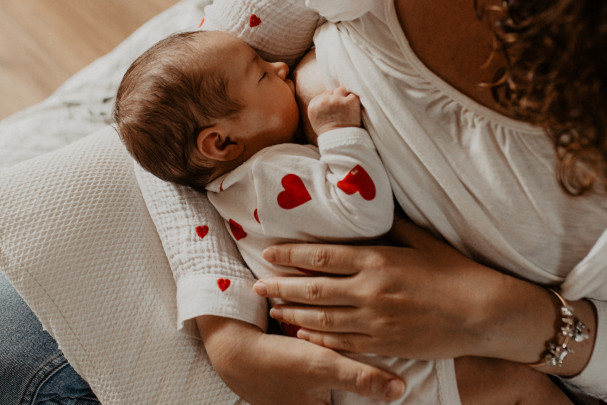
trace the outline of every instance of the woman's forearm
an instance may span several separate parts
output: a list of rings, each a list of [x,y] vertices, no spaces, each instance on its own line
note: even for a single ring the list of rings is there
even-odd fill
[[[481,265],[475,262],[463,260],[463,256],[452,261],[453,266],[458,269],[470,284],[468,290],[468,298],[473,300],[467,304],[471,314],[468,332],[471,338],[461,344],[472,349],[471,355],[503,359],[528,364],[538,363],[546,355],[547,343],[554,340],[561,328],[561,302],[547,289],[530,282],[490,269],[483,269]],[[536,368],[542,372],[564,376],[573,376],[581,372],[589,361],[595,340],[597,317],[592,304],[585,300],[568,302],[573,308],[576,318],[580,319],[586,326],[584,331],[589,337],[581,342],[572,341],[568,346],[572,351],[561,366],[544,366]],[[394,242],[403,246],[410,246],[420,242],[412,240],[412,236],[417,234],[412,225],[398,217],[390,234]],[[478,267],[469,270],[465,266]],[[447,247],[436,246],[442,249]]]
[[[525,281],[502,274],[502,282],[493,284],[484,295],[485,302],[484,309],[480,315],[481,322],[475,323],[479,334],[479,346],[475,355],[498,358],[531,364],[541,362],[546,352],[548,343],[555,340],[562,326],[561,303],[554,295],[546,289]],[[539,371],[568,377],[579,374],[590,360],[595,339],[597,319],[593,304],[585,300],[569,302],[574,311],[575,317],[583,322],[585,326],[584,332],[589,337],[579,343],[571,338],[568,345],[569,353],[563,361],[562,366],[546,365],[536,367]]]
[[[298,336],[333,349],[373,353],[404,358],[431,359],[471,355],[497,358],[528,364],[539,362],[546,350],[546,343],[554,339],[560,327],[560,303],[544,288],[488,268],[469,259],[414,225],[403,221],[397,221],[390,234],[392,240],[403,247],[358,247],[331,245],[279,245],[266,250],[264,257],[272,263],[345,276],[339,277],[274,278],[262,280],[254,287],[260,295],[303,304],[275,307],[270,314],[278,320],[302,326]],[[541,371],[567,376],[577,375],[584,368],[590,357],[596,329],[596,319],[590,302],[572,302],[578,318],[586,324],[589,339],[581,343],[571,343],[571,348],[577,352],[569,355],[562,367],[542,367]]]

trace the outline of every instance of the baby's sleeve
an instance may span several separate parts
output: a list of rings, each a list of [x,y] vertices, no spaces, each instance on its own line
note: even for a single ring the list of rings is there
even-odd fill
[[[135,164],[135,171],[138,183],[150,214],[158,232],[177,286],[178,329],[182,329],[187,321],[203,315],[212,315],[236,319],[256,325],[264,331],[267,327],[267,301],[253,292],[254,277],[245,265],[236,247],[226,230],[222,220],[203,193],[199,193],[187,187],[165,182],[153,176]]]
[[[215,30],[233,33],[256,49],[261,57],[269,61],[283,61],[292,67],[312,47],[314,31],[324,21],[317,12],[310,8],[306,7],[304,0],[261,0],[257,1],[243,0],[217,0],[205,8],[205,16],[200,28],[204,30]]]
[[[349,127],[329,131],[318,138],[319,148],[313,153],[310,146],[282,144],[272,147],[256,160],[252,168],[252,177],[255,183],[258,219],[264,234],[286,239],[302,240],[349,241],[377,237],[386,233],[392,226],[394,209],[392,193],[387,174],[366,129]],[[299,147],[300,154],[296,154],[294,147]]]

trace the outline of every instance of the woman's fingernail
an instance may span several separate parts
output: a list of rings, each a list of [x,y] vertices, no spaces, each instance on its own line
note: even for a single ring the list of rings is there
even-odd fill
[[[254,285],[253,288],[255,292],[259,295],[263,297],[266,297],[267,295],[267,288],[265,284],[261,281],[257,281]]]
[[[274,262],[276,259],[276,253],[274,248],[272,247],[268,247],[270,248],[266,248],[263,252],[262,255],[265,260],[269,262]]]
[[[276,320],[282,320],[283,315],[283,311],[280,309],[275,307],[271,309],[269,314],[270,314],[271,317]]]
[[[297,333],[297,337],[300,339],[304,340],[309,341],[310,337],[309,332],[303,329],[299,329]]]
[[[391,380],[388,384],[386,388],[385,393],[386,398],[392,400],[396,399],[400,397],[404,394],[406,387],[404,383],[402,381],[398,380]]]

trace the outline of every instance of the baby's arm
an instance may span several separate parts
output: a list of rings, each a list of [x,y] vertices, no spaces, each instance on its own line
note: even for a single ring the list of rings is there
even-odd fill
[[[296,405],[319,404],[327,405],[331,403],[331,388],[350,391],[382,401],[394,399],[403,394],[399,388],[395,390],[390,383],[397,380],[396,376],[345,357],[332,350],[298,339],[277,335],[264,334],[259,328],[244,322],[222,317],[204,316],[196,319],[209,357],[216,371],[230,388],[249,403],[257,405],[270,404],[287,404]]]
[[[310,119],[310,123],[315,133],[319,136],[329,131],[336,129],[350,127],[361,127],[361,106],[358,98],[355,94],[348,92],[345,88],[341,87],[333,90],[326,90],[312,99],[308,107],[308,114]]]
[[[381,160],[367,131],[360,127],[361,119],[359,98],[342,88],[324,93],[312,101],[310,117],[318,136],[318,149],[300,145],[282,144],[268,148],[253,158],[249,165],[253,184],[256,195],[250,199],[258,205],[247,208],[257,210],[263,234],[276,238],[303,240],[349,241],[375,237],[385,234],[392,225],[394,204],[389,180]],[[306,198],[294,205],[284,204],[283,197],[289,197],[294,190],[301,191]],[[223,198],[219,192],[214,198]]]

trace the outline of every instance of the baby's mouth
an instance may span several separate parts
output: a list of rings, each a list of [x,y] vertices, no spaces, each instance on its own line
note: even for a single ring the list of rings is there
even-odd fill
[[[289,87],[293,93],[294,95],[295,93],[295,86],[294,81],[290,79],[286,79],[286,82]]]

